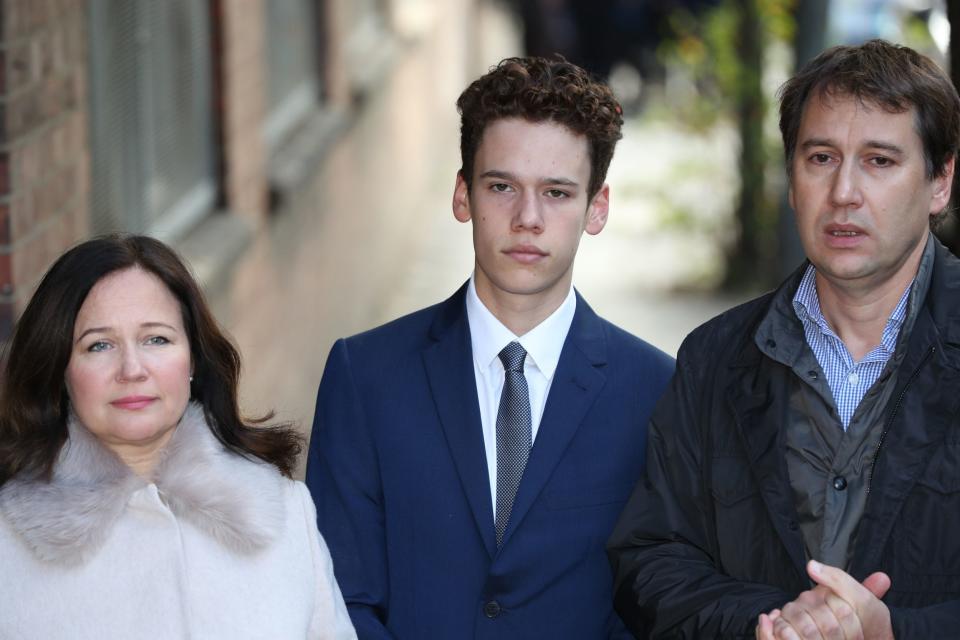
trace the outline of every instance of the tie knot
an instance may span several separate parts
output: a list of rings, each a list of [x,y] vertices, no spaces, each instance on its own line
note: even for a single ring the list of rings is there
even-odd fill
[[[505,371],[511,371],[522,372],[525,358],[527,353],[518,341],[512,341],[499,353],[499,358],[503,364]]]

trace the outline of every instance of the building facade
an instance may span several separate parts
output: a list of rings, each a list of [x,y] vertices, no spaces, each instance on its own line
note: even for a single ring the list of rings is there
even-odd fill
[[[0,342],[8,338],[15,320],[50,263],[67,248],[86,238],[109,232],[147,233],[177,245],[215,224],[218,242],[204,248],[228,261],[230,252],[242,249],[245,238],[268,223],[269,213],[309,172],[388,64],[396,41],[394,23],[400,5],[418,0],[95,0],[3,0],[0,9]]]

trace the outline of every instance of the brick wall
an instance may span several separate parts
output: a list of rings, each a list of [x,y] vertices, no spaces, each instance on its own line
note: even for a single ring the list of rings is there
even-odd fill
[[[87,234],[89,226],[90,161],[87,141],[86,52],[86,9],[84,0],[2,0],[0,7],[0,155],[0,340],[8,338],[13,317],[21,310],[44,271],[57,256]]]

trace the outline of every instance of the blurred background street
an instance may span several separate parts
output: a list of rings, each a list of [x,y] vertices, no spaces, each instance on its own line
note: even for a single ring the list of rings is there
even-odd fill
[[[111,231],[148,233],[170,242],[190,261],[218,316],[243,353],[242,404],[250,416],[271,410],[309,430],[317,387],[331,342],[444,299],[466,280],[472,268],[471,228],[453,220],[450,204],[459,158],[456,98],[467,84],[506,56],[559,51],[609,81],[626,109],[624,132],[608,176],[612,194],[610,222],[600,235],[583,237],[573,282],[598,313],[673,355],[686,334],[708,318],[774,285],[802,260],[792,229],[776,118],[776,89],[798,65],[829,45],[882,37],[917,47],[957,73],[950,27],[960,7],[938,0],[280,0],[10,0],[0,5],[0,98],[3,129],[0,150],[0,340],[4,340],[48,264],[76,241]],[[941,231],[944,242],[959,247],[955,225]]]
[[[467,3],[449,2],[421,18],[433,24],[420,38],[405,45],[383,84],[351,128],[334,145],[316,176],[282,208],[267,233],[259,235],[226,282],[210,291],[218,315],[241,347],[246,365],[242,388],[245,408],[253,412],[275,408],[282,417],[308,423],[327,352],[334,339],[361,331],[446,298],[468,277],[473,265],[471,228],[454,220],[450,205],[459,158],[459,122],[455,99],[470,80],[504,57],[523,54],[518,31],[503,8],[483,4],[473,18],[480,24],[472,53],[464,38]],[[672,234],[660,230],[661,189],[677,191],[669,199],[690,199],[720,218],[736,190],[736,139],[726,130],[707,138],[684,136],[663,126],[643,126],[632,120],[617,151],[609,176],[613,191],[610,223],[599,236],[584,236],[575,272],[575,284],[599,313],[674,355],[685,333],[740,298],[696,286],[720,266],[719,245],[706,234],[692,239],[695,229]],[[696,163],[706,159],[709,181],[685,181],[673,174],[677,165]]]

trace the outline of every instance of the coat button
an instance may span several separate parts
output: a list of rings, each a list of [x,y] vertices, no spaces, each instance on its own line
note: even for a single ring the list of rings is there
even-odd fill
[[[842,476],[836,476],[833,481],[833,485],[834,489],[838,491],[842,491],[846,489],[847,485],[846,479]]]
[[[483,611],[485,616],[491,619],[493,619],[499,616],[501,612],[501,608],[498,602],[493,600],[484,604]]]

